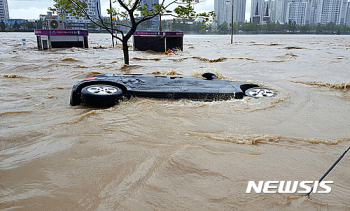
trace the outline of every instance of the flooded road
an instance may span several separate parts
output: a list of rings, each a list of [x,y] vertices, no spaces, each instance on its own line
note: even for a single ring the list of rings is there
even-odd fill
[[[312,193],[308,199],[301,194],[246,194],[248,181],[317,181],[350,145],[350,36],[328,35],[235,35],[235,44],[230,46],[230,36],[204,36],[184,35],[184,52],[167,55],[161,53],[130,51],[130,66],[124,66],[121,47],[110,48],[110,37],[106,34],[89,34],[89,49],[56,49],[48,51],[37,51],[35,33],[0,33],[0,210],[298,210],[350,210],[350,154],[346,155],[324,180],[335,182],[331,185],[332,191],[328,194]],[[203,72],[215,72],[220,79],[250,82],[274,89],[278,94],[275,98],[261,99],[246,98],[239,100],[208,102],[181,100],[176,101],[134,98],[107,109],[98,109],[81,105],[74,107],[69,105],[70,92],[74,83],[99,73],[158,73],[166,74],[173,72],[188,76],[200,77]],[[27,38],[27,50],[22,50],[21,38]],[[92,49],[101,45],[107,49]]]

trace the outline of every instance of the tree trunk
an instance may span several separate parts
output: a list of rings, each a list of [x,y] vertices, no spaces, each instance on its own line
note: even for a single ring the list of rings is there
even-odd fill
[[[137,29],[137,25],[138,24],[134,23],[129,31],[125,37],[123,37],[123,49],[124,57],[124,61],[126,65],[129,65],[129,59],[128,44],[127,44],[129,39],[130,39],[136,30]]]
[[[124,63],[127,65],[129,65],[129,56],[128,47],[128,43],[127,45],[128,40],[124,39],[123,42],[123,49],[124,59]]]

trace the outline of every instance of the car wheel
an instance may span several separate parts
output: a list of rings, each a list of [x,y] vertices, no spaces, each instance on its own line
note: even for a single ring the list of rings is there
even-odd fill
[[[255,87],[253,88],[247,89],[245,92],[246,95],[253,98],[258,98],[269,97],[273,97],[277,95],[274,91],[269,88],[259,87]]]
[[[84,87],[81,91],[81,98],[83,103],[94,106],[102,106],[100,107],[107,106],[111,106],[115,105],[122,96],[123,92],[120,88],[114,86],[102,84],[95,84],[97,85],[92,85]]]

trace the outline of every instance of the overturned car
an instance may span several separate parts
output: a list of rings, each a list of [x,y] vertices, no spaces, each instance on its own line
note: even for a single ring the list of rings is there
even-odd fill
[[[111,106],[115,105],[118,101],[124,98],[129,98],[133,96],[140,97],[158,98],[167,99],[187,99],[209,101],[218,100],[241,99],[245,96],[256,98],[267,97],[273,97],[277,94],[269,88],[260,87],[255,84],[236,82],[225,80],[218,80],[215,74],[211,73],[204,73],[201,78],[188,77],[176,75],[160,75],[138,74],[101,74],[86,78],[82,81],[76,83],[73,87],[70,100],[70,105],[75,106],[83,103],[88,105],[100,107]]]

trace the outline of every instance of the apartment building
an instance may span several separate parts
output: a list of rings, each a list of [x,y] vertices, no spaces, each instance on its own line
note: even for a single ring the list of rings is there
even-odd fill
[[[0,21],[3,21],[5,19],[9,19],[9,11],[8,4],[7,0],[0,0]]]
[[[224,22],[231,23],[232,17],[232,2],[233,4],[233,22],[235,23],[239,22],[243,22],[245,21],[246,1],[247,0],[215,0],[214,3],[214,11],[216,15],[217,25],[221,25]]]
[[[332,22],[336,24],[345,24],[349,25],[349,12],[349,0],[251,0],[251,22],[258,23],[263,23],[268,20],[276,22],[284,23],[290,20],[295,21],[299,25],[303,25],[326,24]]]

